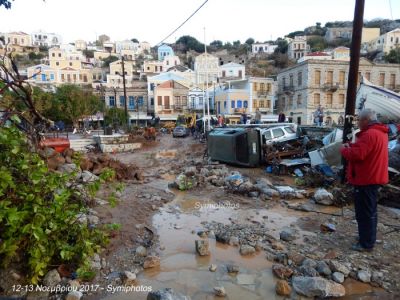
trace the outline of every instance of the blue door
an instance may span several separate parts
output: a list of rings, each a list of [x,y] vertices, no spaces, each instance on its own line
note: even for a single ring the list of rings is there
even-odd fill
[[[220,103],[218,100],[217,109],[219,115],[220,113]]]

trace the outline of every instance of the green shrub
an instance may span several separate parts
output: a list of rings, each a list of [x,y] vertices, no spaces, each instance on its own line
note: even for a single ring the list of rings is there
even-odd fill
[[[74,182],[74,174],[61,174],[49,171],[44,161],[35,153],[31,152],[25,136],[17,128],[2,126],[0,130],[0,262],[5,266],[11,262],[17,262],[22,265],[27,272],[27,276],[32,283],[37,284],[51,266],[67,263],[73,266],[77,269],[78,274],[87,274],[90,270],[90,257],[106,244],[107,236],[104,228],[91,228],[78,222],[76,216],[87,211],[85,195],[92,194],[99,189],[100,183],[96,182],[85,188]]]

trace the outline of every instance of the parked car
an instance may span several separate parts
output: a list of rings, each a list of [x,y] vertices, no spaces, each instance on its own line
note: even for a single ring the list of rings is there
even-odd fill
[[[290,125],[284,125],[282,126],[278,126],[266,129],[261,129],[261,132],[263,143],[267,145],[272,144],[278,142],[282,142],[295,139],[298,137],[296,131],[294,127]]]
[[[174,128],[173,133],[172,133],[174,138],[177,137],[187,137],[189,134],[189,129],[183,126],[178,126]]]

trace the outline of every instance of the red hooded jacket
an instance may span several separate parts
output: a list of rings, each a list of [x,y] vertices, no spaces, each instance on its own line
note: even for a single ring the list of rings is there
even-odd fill
[[[381,185],[388,183],[388,129],[385,125],[378,123],[373,123],[365,130],[363,130],[356,134],[356,142],[351,144],[349,148],[342,148],[341,153],[348,162],[347,173],[347,179],[350,184],[360,186],[376,184]]]

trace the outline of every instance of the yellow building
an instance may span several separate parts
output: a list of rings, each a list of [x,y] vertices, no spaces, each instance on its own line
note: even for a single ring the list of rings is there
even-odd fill
[[[155,97],[154,110],[155,115],[159,116],[161,120],[176,120],[178,115],[187,109],[188,103],[187,99],[189,88],[173,80],[170,80],[163,83],[156,87],[154,93]]]

